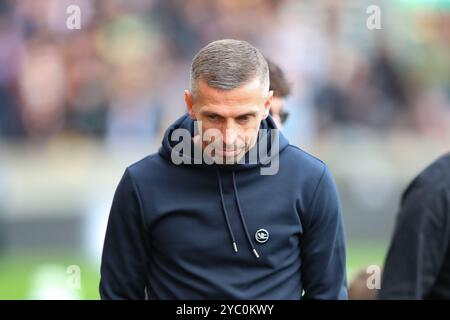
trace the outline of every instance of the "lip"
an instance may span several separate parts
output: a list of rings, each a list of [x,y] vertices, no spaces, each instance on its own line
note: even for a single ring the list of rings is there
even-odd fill
[[[216,149],[216,155],[222,157],[227,158],[239,156],[244,150],[246,148],[238,148],[233,150],[229,150],[218,148],[220,149]]]
[[[237,155],[238,154],[238,150],[233,150],[231,151],[221,150],[219,148],[218,153],[221,156],[228,157],[232,157]]]

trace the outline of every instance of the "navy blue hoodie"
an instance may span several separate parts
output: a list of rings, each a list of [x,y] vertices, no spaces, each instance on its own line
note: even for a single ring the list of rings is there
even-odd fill
[[[344,235],[341,210],[335,185],[329,171],[323,162],[294,146],[280,133],[278,153],[269,143],[270,158],[279,160],[279,171],[272,175],[261,175],[261,168],[268,163],[259,159],[254,163],[228,165],[186,164],[177,165],[172,162],[171,155],[174,145],[170,136],[176,128],[184,128],[194,134],[194,123],[186,113],[167,129],[160,150],[127,168],[116,190],[109,218],[102,256],[100,290],[101,299],[186,299],[347,299]],[[261,122],[261,128],[269,134],[276,126],[270,117]]]

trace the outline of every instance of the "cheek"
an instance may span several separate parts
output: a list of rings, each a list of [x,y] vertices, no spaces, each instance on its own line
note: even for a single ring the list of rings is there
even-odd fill
[[[246,144],[250,144],[257,140],[258,133],[260,126],[260,121],[254,121],[254,124],[253,122],[246,125],[241,128],[242,129],[242,133],[241,138],[242,136],[246,143]]]
[[[274,114],[279,114],[279,113],[282,108],[282,102],[278,99],[280,98],[274,98],[272,103],[270,109],[273,115]]]
[[[211,126],[211,124],[206,120],[202,120],[201,124],[201,128],[203,131],[204,132],[208,130],[208,129],[212,129],[215,127]]]

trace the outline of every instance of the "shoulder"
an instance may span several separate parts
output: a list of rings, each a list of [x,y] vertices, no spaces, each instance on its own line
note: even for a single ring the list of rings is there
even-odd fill
[[[404,192],[402,198],[403,203],[407,198],[416,199],[415,195],[420,194],[420,198],[423,203],[441,196],[443,194],[450,195],[450,153],[439,158],[432,163],[413,179]]]
[[[164,168],[169,164],[157,153],[153,153],[149,155],[134,163],[133,163],[126,168],[126,171],[134,181],[139,180],[143,178],[149,177],[149,175],[153,175],[156,173],[160,173],[164,171]]]
[[[289,144],[280,156],[280,166],[279,171],[284,179],[284,183],[288,185],[289,189],[293,190],[302,196],[306,203],[310,203],[313,198],[318,195],[329,194],[334,194],[336,189],[333,176],[327,166],[323,161],[298,147]]]
[[[418,188],[423,189],[430,189],[435,190],[450,189],[450,153],[442,156],[436,160],[423,170],[412,182],[408,189]]]
[[[441,186],[448,187],[450,186],[450,153],[439,158],[426,168],[418,177],[425,183],[432,184],[441,184]]]
[[[308,172],[315,175],[322,176],[327,169],[326,165],[323,161],[309,153],[298,147],[293,145],[289,144],[285,150],[282,154],[284,157],[282,165],[287,166],[289,170],[293,171],[292,170],[304,172]]]

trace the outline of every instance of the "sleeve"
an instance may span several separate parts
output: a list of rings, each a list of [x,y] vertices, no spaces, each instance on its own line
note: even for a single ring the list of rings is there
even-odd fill
[[[342,212],[340,206],[339,199],[336,187],[332,177],[326,165],[319,181],[308,209],[306,216],[301,244],[302,265],[301,270],[304,289],[303,299],[347,299],[346,257],[345,246],[345,241]]]
[[[110,212],[103,248],[101,266],[100,295],[101,299],[144,299],[146,287],[146,269],[149,250],[149,246],[141,214],[139,196],[127,168],[116,190]]]
[[[413,182],[404,195],[401,208],[397,218],[395,230],[385,263],[378,299],[425,299],[437,277],[445,255],[447,243],[446,229],[448,225],[445,213],[445,200],[443,193],[426,184]]]

